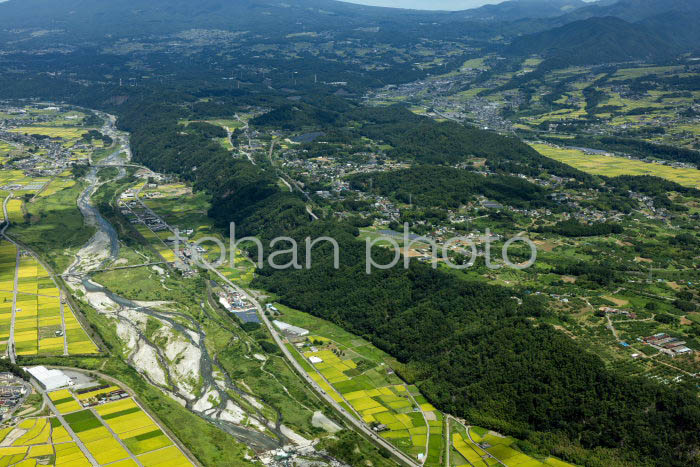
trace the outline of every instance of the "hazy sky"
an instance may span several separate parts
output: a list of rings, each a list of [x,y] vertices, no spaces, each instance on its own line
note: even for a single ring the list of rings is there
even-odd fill
[[[477,7],[486,4],[491,4],[500,3],[504,0],[343,0],[355,3],[369,5],[389,7],[404,8],[440,10],[462,10]]]

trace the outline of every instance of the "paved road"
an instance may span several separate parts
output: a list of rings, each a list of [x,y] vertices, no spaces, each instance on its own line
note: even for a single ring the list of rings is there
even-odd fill
[[[310,215],[313,220],[318,220],[319,218],[314,214],[310,205],[306,205],[306,210],[309,215]]]
[[[423,461],[421,463],[423,466],[427,460],[427,457],[429,452],[430,430],[430,425],[424,412],[422,408],[417,402],[409,390],[408,394],[410,398],[414,405],[419,408],[422,416],[423,416],[427,431],[426,434],[426,439],[424,455]]]
[[[388,450],[397,459],[403,464],[414,467],[422,465],[407,455],[378,435],[362,422],[350,414],[343,408],[312,379],[293,356],[284,344],[276,330],[265,314],[259,302],[244,290],[232,282],[212,266],[207,265],[208,269],[218,276],[221,280],[245,297],[254,305],[263,322],[270,332],[275,342],[281,350],[286,358],[308,385],[309,385],[337,412],[359,431],[376,444]]]
[[[446,434],[445,438],[446,442],[446,451],[445,456],[446,462],[443,464],[447,467],[452,467],[450,463],[450,456],[452,443],[450,431],[450,417],[446,415],[445,419],[446,423]]]
[[[68,349],[67,334],[66,330],[65,313],[65,300],[63,296],[63,292],[60,292],[60,312],[62,324],[63,336],[63,356],[69,356]]]

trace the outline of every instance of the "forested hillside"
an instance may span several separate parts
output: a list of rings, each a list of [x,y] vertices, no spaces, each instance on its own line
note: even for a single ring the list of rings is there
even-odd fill
[[[572,65],[580,65],[659,58],[671,53],[681,51],[684,45],[671,40],[662,32],[637,24],[632,24],[618,18],[608,17],[596,17],[567,24],[561,27],[516,39],[507,52],[514,55],[537,54],[553,59],[565,60]]]
[[[518,177],[500,175],[486,176],[463,170],[437,166],[419,166],[413,168],[375,174],[366,174],[355,176],[350,179],[353,187],[387,196],[403,203],[413,203],[419,206],[456,208],[481,196],[517,207],[528,207],[553,205],[546,198],[547,194],[546,190]]]
[[[545,316],[549,312],[536,297],[524,296],[520,306],[509,289],[469,282],[415,261],[407,271],[400,268],[365,274],[363,243],[355,239],[357,229],[338,221],[310,222],[301,199],[278,188],[273,178],[257,166],[232,159],[224,149],[209,144],[199,130],[183,132],[175,122],[190,110],[167,107],[144,123],[140,112],[127,113],[121,124],[132,129],[134,159],[161,171],[176,173],[195,182],[195,188],[208,192],[214,200],[210,213],[225,229],[230,221],[236,221],[242,234],[268,238],[282,234],[299,239],[329,235],[337,239],[342,250],[340,270],[333,269],[329,250],[322,246],[315,250],[312,270],[261,270],[254,284],[278,295],[283,303],[334,322],[366,338],[401,361],[398,371],[410,382],[416,383],[427,397],[442,410],[525,439],[532,449],[558,454],[574,462],[592,465],[627,462],[639,465],[687,465],[700,442],[700,405],[694,396],[676,388],[671,390],[641,378],[620,376],[606,369],[602,361],[553,327],[528,320],[532,316]],[[460,138],[476,149],[480,134],[467,132]],[[379,249],[374,252],[378,263],[388,263],[390,252]],[[423,122],[415,120],[401,131],[419,131]],[[542,191],[532,188],[529,194],[511,195],[539,199]],[[515,146],[512,153],[516,159],[531,154]],[[474,182],[469,173],[452,188]],[[422,184],[426,202],[433,202],[433,194]],[[390,179],[380,185],[391,191],[398,190]],[[505,158],[510,152],[505,144],[496,152]],[[501,184],[487,188],[509,193]],[[469,133],[478,137],[469,141]]]

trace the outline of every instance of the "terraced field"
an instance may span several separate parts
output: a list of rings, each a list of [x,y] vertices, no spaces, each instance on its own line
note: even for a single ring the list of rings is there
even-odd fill
[[[612,156],[585,154],[582,150],[562,148],[549,145],[532,143],[531,146],[541,154],[574,167],[585,172],[595,175],[615,176],[624,175],[654,175],[672,181],[687,187],[700,188],[700,171],[688,168],[676,168],[664,165],[644,162],[638,160]]]

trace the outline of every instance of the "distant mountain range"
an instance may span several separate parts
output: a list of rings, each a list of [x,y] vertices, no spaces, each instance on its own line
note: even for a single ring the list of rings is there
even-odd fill
[[[560,16],[590,5],[582,0],[511,0],[493,5],[485,5],[481,7],[455,13],[454,17],[466,20],[495,21],[514,21],[526,18],[547,18]]]
[[[159,38],[193,29],[217,29],[275,37],[283,42],[287,35],[332,32],[337,34],[334,39],[362,36],[378,43],[394,42],[398,37],[408,43],[420,38],[459,40],[465,37],[483,41],[496,37],[512,43],[504,50],[509,54],[526,55],[537,54],[546,58],[565,57],[582,64],[664,57],[699,48],[700,34],[697,19],[700,14],[700,0],[603,0],[593,4],[578,0],[515,0],[458,12],[434,12],[373,7],[331,0],[155,0],[60,0],[11,0],[0,4],[0,48],[58,47],[66,43],[77,48],[93,47],[115,42],[123,38]]]
[[[584,7],[568,13],[559,20],[563,22],[568,22],[596,17],[602,17],[611,16],[619,18],[629,22],[635,22],[665,13],[672,12],[681,12],[696,11],[700,10],[700,1],[696,0],[621,0],[616,2],[600,2],[588,5]]]
[[[577,65],[652,59],[652,60],[666,59],[681,53],[700,50],[700,3],[696,0],[624,0],[608,6],[595,5],[584,7],[554,20],[565,25],[517,38],[506,50],[509,55],[540,55],[546,58],[560,58]],[[585,19],[568,21],[580,17]]]
[[[629,23],[621,19],[612,17],[596,17],[575,22],[553,29],[519,38],[507,49],[510,55],[527,55],[536,54],[549,58],[568,58],[571,64],[587,64],[609,62],[618,62],[657,57],[664,54],[673,47],[671,43],[647,27]]]

